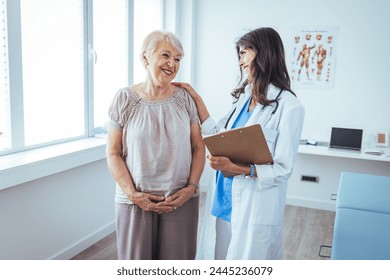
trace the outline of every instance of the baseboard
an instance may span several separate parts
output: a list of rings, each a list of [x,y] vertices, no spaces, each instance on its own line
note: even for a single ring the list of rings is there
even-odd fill
[[[335,211],[336,209],[336,203],[331,201],[325,201],[309,199],[301,198],[302,197],[287,196],[286,204],[294,206],[304,207],[330,211]]]
[[[56,260],[66,260],[70,259],[76,255],[80,253],[94,244],[108,235],[115,231],[115,222],[113,221],[108,224],[88,235],[72,245],[64,249],[57,254],[56,254],[49,258],[49,259]]]

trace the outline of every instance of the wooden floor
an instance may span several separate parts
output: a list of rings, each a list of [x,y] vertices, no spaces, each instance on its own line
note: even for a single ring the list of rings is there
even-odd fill
[[[286,206],[285,216],[284,237],[284,259],[293,260],[315,260],[328,259],[330,258],[319,257],[319,250],[321,245],[331,245],[333,236],[333,228],[335,216],[335,212],[292,206]],[[321,250],[322,255],[330,255],[330,249],[326,250]]]
[[[331,245],[332,241],[335,212],[291,206],[287,205],[285,215],[284,238],[284,259],[291,260],[326,260],[329,258],[319,257],[319,250],[321,245]],[[115,232],[114,232],[84,251],[72,258],[75,260],[113,260],[117,259],[116,242]],[[330,251],[323,250],[321,254],[330,255]]]

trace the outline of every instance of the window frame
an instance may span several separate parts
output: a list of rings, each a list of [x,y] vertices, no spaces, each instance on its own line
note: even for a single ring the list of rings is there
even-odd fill
[[[83,10],[84,54],[84,75],[85,83],[84,98],[85,102],[84,121],[84,134],[77,137],[67,138],[26,146],[24,142],[23,79],[22,70],[22,56],[21,19],[20,0],[3,0],[6,4],[7,21],[9,91],[10,97],[10,121],[11,147],[0,151],[0,157],[25,152],[39,148],[49,147],[55,145],[91,138],[97,135],[100,139],[102,134],[106,134],[106,127],[94,127],[94,122],[93,63],[93,39],[92,24],[93,0],[82,0]],[[190,0],[183,3],[176,0],[162,0],[162,11],[163,24],[162,29],[176,33],[179,37],[182,33],[182,43],[187,44],[186,56],[189,60],[180,68],[182,69],[176,80],[185,80],[189,82],[193,81],[194,65],[192,62],[194,52],[192,51],[194,36],[194,20],[196,13],[196,7],[195,0]],[[128,12],[128,52],[133,55],[134,47],[134,0],[123,0],[127,2]],[[129,54],[128,64],[128,84],[132,84],[134,73],[133,62],[137,57]],[[178,22],[186,22],[185,28],[179,27]],[[186,16],[180,16],[183,11]]]
[[[20,0],[14,1],[7,1],[7,12],[8,44],[9,89],[10,97],[10,113],[11,117],[10,134],[12,146],[9,151],[14,152],[20,151],[24,145],[24,127],[20,125],[19,120],[24,118],[23,101],[23,88],[22,65],[21,31],[21,21]],[[8,154],[7,150],[3,151],[0,151],[0,154]]]
[[[8,63],[10,103],[10,127],[11,147],[8,149],[0,150],[0,156],[12,154],[53,145],[69,142],[91,137],[97,134],[106,133],[105,127],[94,127],[94,105],[93,76],[94,62],[93,35],[93,0],[82,0],[83,12],[83,33],[84,73],[84,133],[78,136],[59,139],[26,146],[24,142],[24,117],[23,94],[23,72],[22,49],[21,20],[21,5],[20,0],[6,0],[7,25],[8,45]],[[134,33],[133,29],[134,21],[134,0],[127,0],[128,26],[128,53],[133,54],[133,40]],[[133,56],[130,55],[128,63],[128,84],[131,84],[133,80]]]

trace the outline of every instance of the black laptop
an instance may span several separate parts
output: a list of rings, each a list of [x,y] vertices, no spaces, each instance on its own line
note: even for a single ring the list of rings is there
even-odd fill
[[[353,150],[360,151],[362,143],[362,138],[363,130],[361,129],[339,128],[337,127],[332,127],[331,137],[330,142],[330,148],[336,148]]]

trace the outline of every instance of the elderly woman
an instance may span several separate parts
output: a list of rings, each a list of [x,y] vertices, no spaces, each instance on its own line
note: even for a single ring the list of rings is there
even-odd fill
[[[110,124],[107,143],[107,160],[109,169],[116,182],[116,223],[118,258],[144,260],[159,259],[194,259],[196,251],[199,199],[198,195],[199,191],[198,185],[205,161],[205,150],[202,140],[196,106],[187,91],[170,84],[178,72],[183,52],[182,44],[174,34],[155,30],[145,38],[140,56],[148,74],[143,83],[120,89],[114,98],[109,110]]]

